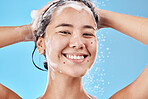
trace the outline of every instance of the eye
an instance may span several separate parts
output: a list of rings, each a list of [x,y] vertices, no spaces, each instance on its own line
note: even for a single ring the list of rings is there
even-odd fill
[[[66,34],[70,34],[70,32],[66,31],[59,31],[59,33]]]
[[[93,34],[89,33],[85,33],[82,35],[87,36],[95,36]]]

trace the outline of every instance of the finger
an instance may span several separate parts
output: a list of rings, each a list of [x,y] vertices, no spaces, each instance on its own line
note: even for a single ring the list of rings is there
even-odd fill
[[[40,9],[39,12],[43,12],[48,9],[49,6],[55,2],[60,1],[58,0],[54,0],[49,2],[45,5],[45,6]]]
[[[54,0],[49,2],[47,2],[49,3],[45,5],[45,6],[38,10],[34,10],[31,12],[31,16],[33,20],[34,19],[40,16],[44,11],[48,9],[49,6],[55,2],[60,1],[58,0]]]

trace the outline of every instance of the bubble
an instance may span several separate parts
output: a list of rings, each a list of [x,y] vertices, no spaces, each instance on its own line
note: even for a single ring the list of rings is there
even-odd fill
[[[102,56],[103,59],[104,57],[104,55],[100,55]]]
[[[111,52],[108,52],[108,54],[111,54]]]
[[[105,48],[108,50],[109,50],[109,48]]]
[[[104,77],[106,74],[107,73],[104,73]]]
[[[100,35],[99,37],[96,38],[100,39]]]
[[[110,83],[111,82],[107,82],[108,86]]]
[[[102,59],[99,59],[100,62]]]
[[[103,39],[104,40],[100,40],[104,42],[107,40]]]

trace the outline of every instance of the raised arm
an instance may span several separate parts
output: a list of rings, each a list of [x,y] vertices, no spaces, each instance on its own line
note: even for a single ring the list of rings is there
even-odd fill
[[[21,97],[16,94],[16,93],[4,86],[0,83],[0,99],[23,99]]]
[[[33,20],[31,24],[27,25],[19,26],[14,26],[8,27],[10,26],[2,27],[1,25],[0,30],[0,48],[16,43],[24,41],[33,41],[33,32],[36,28],[36,25],[38,24],[36,24],[38,20],[38,18],[50,5],[57,1],[58,0],[54,0],[50,2],[39,10],[36,10],[32,11],[31,15],[32,15]]]
[[[10,27],[0,27],[0,48],[5,46],[9,45],[23,41],[31,40],[32,38],[32,32],[29,26],[25,25],[24,26],[20,26]]]
[[[111,98],[108,99],[148,99],[148,64],[144,70],[136,80],[132,83],[123,89],[114,94]]]
[[[100,27],[98,28],[108,27],[112,28],[121,32],[143,43],[148,46],[148,18],[139,17],[135,16],[128,15],[112,12],[110,11],[97,9],[97,11],[100,16]],[[132,83],[126,87],[114,94],[110,99],[148,99],[148,64],[146,67],[139,77]]]
[[[33,41],[33,32],[36,28],[36,24],[38,20],[38,18],[50,5],[54,2],[58,0],[54,0],[50,2],[39,10],[36,10],[32,11],[32,14],[31,12],[33,20],[31,24],[27,25],[19,26],[4,26],[6,27],[0,26],[0,48],[16,43],[24,41]],[[8,88],[4,86],[0,83],[0,99],[23,99],[14,92]]]
[[[146,45],[148,45],[148,18],[139,17],[135,16],[128,15],[112,12],[110,11],[97,9],[97,13],[100,15],[101,23],[101,27],[109,27],[119,31],[139,41],[145,44]]]

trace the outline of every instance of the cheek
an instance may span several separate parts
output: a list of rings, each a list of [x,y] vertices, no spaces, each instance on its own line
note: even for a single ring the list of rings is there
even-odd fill
[[[87,47],[91,54],[95,55],[97,50],[97,40],[95,39],[90,39],[92,40],[88,40],[86,44],[87,44]]]
[[[59,60],[62,54],[61,54],[64,49],[65,48],[66,48],[68,41],[68,39],[64,39],[59,36],[55,36],[57,35],[51,37],[51,39],[48,39],[48,43],[46,43],[47,48],[46,52],[47,51],[46,55],[48,59],[46,59],[50,62],[48,63],[54,63],[58,65],[58,64],[60,60]]]
[[[62,52],[64,49],[65,48],[67,47],[69,40],[68,38],[64,38],[59,36],[55,36],[54,38],[53,36],[52,45],[51,47],[53,48],[53,51],[60,52]]]
[[[53,35],[50,40],[49,38],[48,41],[47,47],[49,48],[50,46],[51,51],[54,53],[61,52],[67,45],[68,41],[69,40],[58,35]]]
[[[89,67],[90,69],[92,65],[95,61],[96,56],[97,54],[97,40],[96,39],[92,39],[86,43],[88,44],[87,47],[87,48],[89,52],[91,55],[89,59],[87,60],[87,64],[88,63],[90,67]]]

